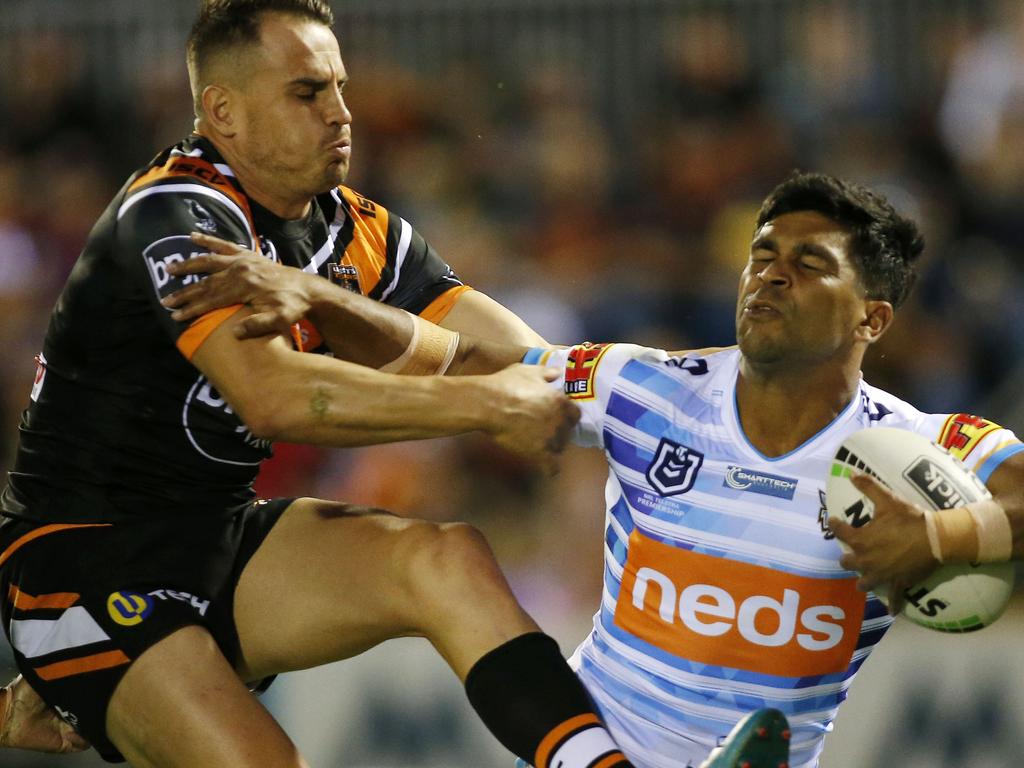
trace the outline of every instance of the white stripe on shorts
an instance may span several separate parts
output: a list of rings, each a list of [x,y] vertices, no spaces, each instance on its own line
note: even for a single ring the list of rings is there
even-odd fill
[[[618,749],[605,728],[593,727],[575,734],[562,744],[552,756],[548,764],[552,768],[587,768],[599,756]]]
[[[84,607],[76,606],[66,610],[58,620],[11,620],[11,630],[12,646],[27,658],[34,658],[58,651],[111,639],[89,614]]]

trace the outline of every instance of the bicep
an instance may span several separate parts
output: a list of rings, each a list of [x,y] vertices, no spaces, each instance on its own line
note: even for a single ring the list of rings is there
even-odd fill
[[[277,375],[287,368],[289,356],[299,354],[292,349],[290,341],[281,335],[266,336],[242,340],[235,336],[235,328],[253,313],[248,307],[242,307],[225,318],[209,331],[188,356],[190,361],[209,380],[247,426],[257,432],[262,420],[274,410],[279,395],[284,394]],[[208,315],[197,320],[195,325],[202,322]]]
[[[520,318],[502,305],[479,291],[471,290],[463,293],[439,324],[448,330],[470,333],[488,340],[530,347],[543,347],[548,346],[547,342]]]

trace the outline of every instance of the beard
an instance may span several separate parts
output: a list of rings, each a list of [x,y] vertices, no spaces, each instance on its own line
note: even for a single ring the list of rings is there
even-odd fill
[[[311,199],[315,196],[331,190],[343,183],[348,174],[348,161],[339,159],[333,162],[326,162],[320,153],[311,153],[308,147],[302,147],[298,152],[287,152],[274,142],[256,141],[249,146],[246,153],[251,163],[256,167],[260,168],[262,173],[279,181],[280,189],[288,189],[291,197]],[[310,158],[307,162],[295,162],[304,155]]]
[[[793,346],[777,338],[770,338],[763,334],[752,334],[748,333],[738,335],[738,346],[743,356],[751,362],[761,365],[771,365],[776,364],[792,356]]]

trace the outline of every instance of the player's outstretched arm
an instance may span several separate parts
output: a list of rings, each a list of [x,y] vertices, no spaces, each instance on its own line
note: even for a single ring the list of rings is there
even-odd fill
[[[547,384],[556,374],[545,369],[516,365],[486,376],[399,376],[328,357],[295,352],[280,336],[238,340],[233,328],[250,313],[243,308],[220,326],[196,350],[191,361],[207,376],[257,438],[338,446],[347,446],[436,437],[478,430],[489,434],[505,446],[543,464],[551,464],[554,453],[562,449],[579,414],[575,406]]]
[[[174,309],[171,319],[187,322],[218,308],[245,303],[252,311],[232,326],[236,338],[242,340],[277,334],[288,336],[293,323],[306,318],[313,322],[338,358],[399,374],[444,372],[467,374],[492,373],[521,360],[528,347],[499,341],[486,341],[478,334],[464,334],[460,340],[451,333],[404,311],[370,299],[295,268],[279,265],[256,253],[206,234],[193,234],[193,241],[212,249],[210,254],[170,264],[167,269],[175,275],[208,274],[208,278],[179,290],[162,303]],[[483,316],[499,310],[518,320],[496,302],[484,302],[467,294],[464,298],[472,308],[460,313],[464,325],[476,316],[491,331],[495,322],[508,324],[508,335],[540,339],[523,324],[517,335],[509,319],[487,321]]]
[[[178,291],[163,302],[166,307],[174,309],[173,320],[189,321],[215,309],[235,304],[246,304],[254,310],[252,315],[235,328],[239,338],[251,338],[274,333],[288,333],[291,325],[303,319],[311,320],[335,354],[347,360],[377,367],[384,361],[395,359],[404,347],[388,341],[394,337],[390,326],[408,327],[409,320],[402,320],[395,309],[353,293],[315,275],[274,263],[263,256],[240,246],[206,234],[193,233],[191,237],[196,244],[209,249],[209,254],[170,264],[167,270],[176,277],[204,274],[208,277]],[[470,291],[462,295],[441,323],[444,328],[499,342],[522,346],[545,346],[544,340],[512,312],[482,293]]]
[[[169,265],[168,270],[173,276],[208,275],[205,279],[182,288],[163,301],[164,306],[173,309],[172,319],[183,322],[191,321],[213,310],[237,304],[246,304],[252,311],[232,328],[238,339],[252,339],[275,334],[289,335],[292,325],[304,319],[312,321],[336,356],[361,364],[377,367],[398,357],[409,339],[413,323],[407,314],[339,287],[316,275],[275,263],[260,254],[224,240],[201,233],[192,233],[191,238],[197,245],[209,249],[209,253]]]
[[[48,707],[20,675],[4,688],[0,688],[0,747],[15,748],[53,753],[68,753],[82,751],[89,748],[89,744],[58,716],[52,708]]]

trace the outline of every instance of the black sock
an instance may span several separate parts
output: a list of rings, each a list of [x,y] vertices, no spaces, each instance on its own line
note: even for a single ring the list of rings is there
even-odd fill
[[[556,642],[546,634],[535,632],[519,636],[485,654],[469,671],[465,684],[468,697],[475,710],[497,739],[512,752],[539,768],[632,768],[630,764],[610,738],[582,684],[563,658]]]

